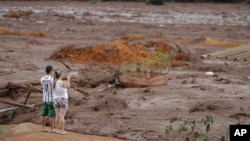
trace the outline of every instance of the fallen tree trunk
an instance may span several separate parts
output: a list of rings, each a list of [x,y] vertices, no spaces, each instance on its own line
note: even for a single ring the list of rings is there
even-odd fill
[[[0,100],[0,103],[3,103],[17,106],[27,108],[34,109],[38,109],[35,107],[31,106],[17,103],[8,101]]]
[[[19,83],[18,84],[29,84],[33,86],[41,85],[41,82],[39,81],[28,81]],[[7,88],[9,84],[15,84],[17,83],[11,82],[9,82],[5,84],[1,84],[0,86],[0,90],[5,89]]]
[[[28,83],[14,83],[10,82],[7,84],[7,88],[20,88],[28,90],[33,92],[37,92],[42,93],[42,90],[35,87]]]
[[[0,109],[0,113],[6,112],[9,111],[18,109],[20,107],[12,107],[10,108]]]

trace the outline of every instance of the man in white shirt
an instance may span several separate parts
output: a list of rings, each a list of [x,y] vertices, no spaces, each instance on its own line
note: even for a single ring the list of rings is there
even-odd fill
[[[55,110],[53,104],[53,94],[52,89],[53,81],[53,67],[49,65],[45,68],[46,75],[43,76],[40,81],[43,88],[43,101],[41,115],[41,122],[43,129],[43,130],[41,131],[46,132],[48,131],[45,126],[46,118],[47,117],[49,118],[50,128],[51,128],[51,132],[55,132],[54,128],[55,116]]]

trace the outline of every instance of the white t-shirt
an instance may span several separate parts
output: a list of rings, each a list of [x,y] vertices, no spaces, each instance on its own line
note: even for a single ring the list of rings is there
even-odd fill
[[[60,80],[59,79],[56,83],[56,85],[54,91],[54,99],[59,98],[64,98],[68,99],[68,97],[67,88],[63,88],[62,85],[62,81]]]
[[[53,102],[53,94],[52,87],[53,81],[53,77],[49,75],[46,75],[42,77],[40,81],[41,81],[41,84],[43,88],[43,102]]]

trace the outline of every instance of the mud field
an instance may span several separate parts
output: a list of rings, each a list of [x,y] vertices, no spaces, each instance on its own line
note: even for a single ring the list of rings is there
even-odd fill
[[[249,103],[250,79],[250,61],[231,61],[224,59],[201,59],[201,55],[250,43],[250,9],[244,4],[197,4],[167,3],[163,6],[147,6],[142,3],[104,2],[94,4],[89,2],[38,2],[24,2],[0,1],[0,75],[1,101],[9,101],[30,106],[34,104],[37,109],[27,108],[21,108],[14,110],[0,113],[0,124],[17,124],[27,122],[40,123],[40,107],[42,96],[36,88],[40,89],[39,80],[44,74],[45,65],[52,64],[55,69],[67,72],[72,70],[79,72],[79,76],[72,79],[72,87],[69,91],[70,108],[66,116],[66,129],[73,132],[114,137],[125,140],[144,141],[151,141],[168,140],[181,141],[191,134],[185,132],[179,135],[178,128],[183,121],[179,120],[170,124],[169,118],[174,117],[181,119],[199,120],[208,115],[214,115],[214,123],[210,131],[209,139],[215,141],[221,136],[228,136],[229,124],[250,124],[250,107]],[[167,85],[150,87],[122,88],[108,87],[113,81],[117,68],[125,63],[133,61],[137,63],[142,63],[143,59],[153,57],[148,52],[152,49],[171,53],[172,58],[170,62],[168,75],[169,80]],[[169,135],[165,136],[165,127],[171,124],[173,125],[174,132]],[[0,109],[14,107],[8,104],[0,103]],[[214,76],[204,75],[210,71],[215,72]],[[26,98],[31,89],[32,91],[27,102]],[[198,124],[199,127],[203,130],[203,126]],[[32,84],[32,88],[26,84]]]

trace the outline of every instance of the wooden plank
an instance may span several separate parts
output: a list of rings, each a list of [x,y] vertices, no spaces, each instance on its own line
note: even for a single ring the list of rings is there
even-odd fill
[[[218,51],[215,52],[202,55],[200,56],[203,58],[215,57],[222,58],[228,56],[234,55],[235,54],[239,54],[243,53],[248,52],[250,51],[250,44],[246,44],[248,45],[245,45],[237,47],[226,49]]]
[[[234,60],[240,57],[245,56],[250,56],[250,52],[243,52],[243,53],[231,55],[232,56],[227,56],[228,59],[233,59]]]
[[[13,105],[21,107],[33,109],[38,109],[35,107],[31,106],[17,103],[8,101],[5,101],[0,99],[0,103],[5,103],[6,104]]]
[[[224,54],[232,52],[242,51],[249,50],[250,48],[250,46],[240,46],[242,47],[237,47],[226,49],[225,49],[211,53],[209,54],[212,56],[221,55],[219,54]]]

